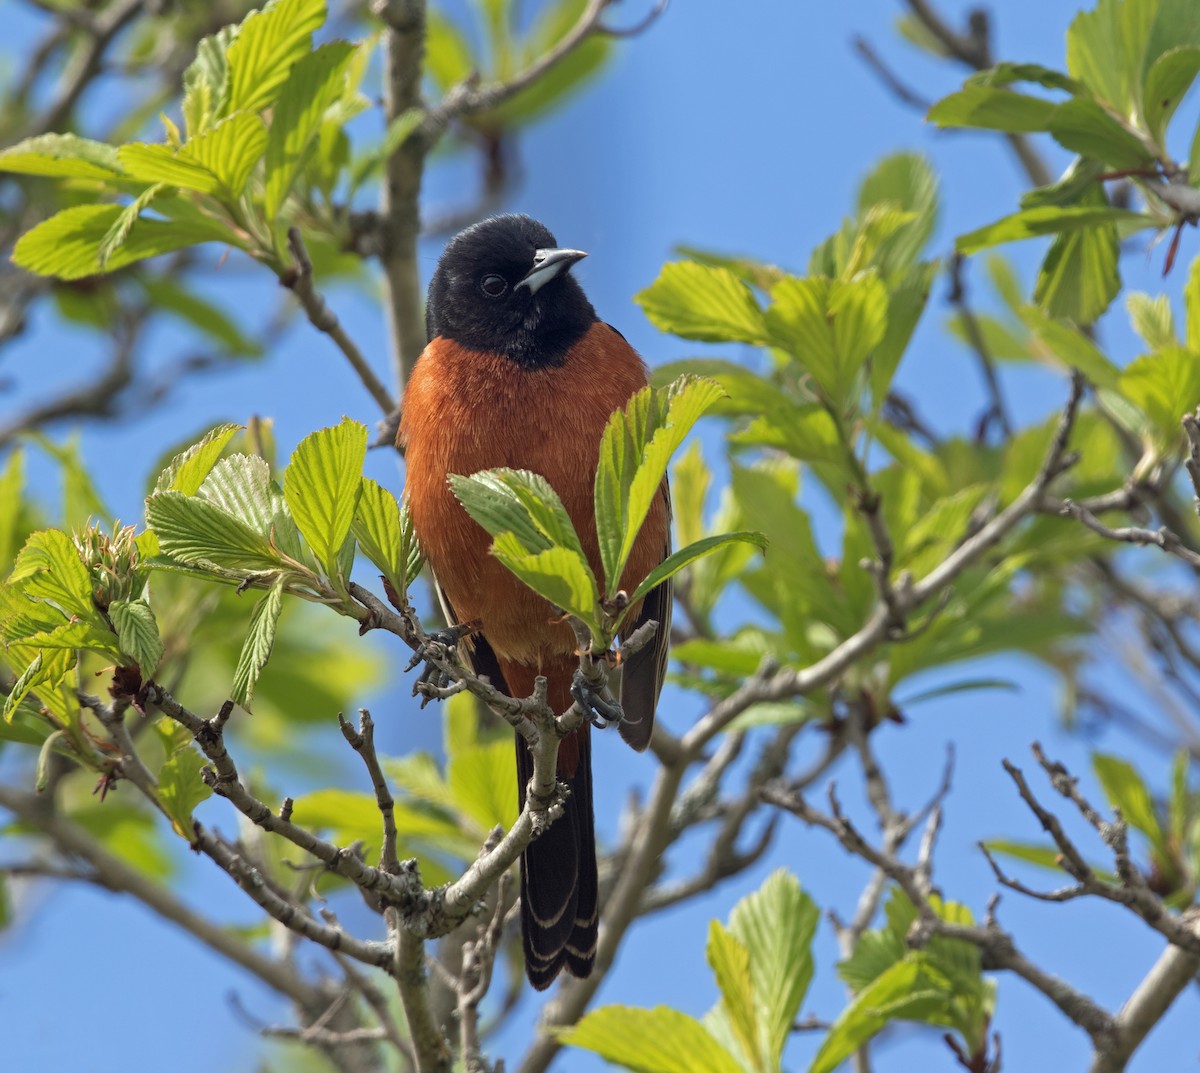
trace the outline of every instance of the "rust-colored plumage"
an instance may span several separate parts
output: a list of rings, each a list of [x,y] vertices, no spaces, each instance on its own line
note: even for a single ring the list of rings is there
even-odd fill
[[[448,486],[447,477],[499,466],[530,470],[543,475],[563,500],[598,579],[603,577],[595,530],[593,486],[602,431],[609,417],[648,381],[644,362],[615,329],[599,321],[574,281],[545,256],[581,253],[555,250],[550,233],[525,217],[499,217],[456,238],[443,257],[430,294],[430,342],[417,363],[405,394],[400,436],[406,450],[406,495],[417,536],[455,621],[479,624],[471,643],[476,669],[501,678],[511,696],[529,696],[537,674],[548,677],[550,702],[559,713],[571,705],[570,684],[577,665],[575,634],[555,617],[550,606],[489,555],[490,537],[465,512]],[[591,797],[589,725],[561,743],[558,771],[571,790],[565,815],[528,849],[522,861],[523,928],[528,976],[537,988],[547,987],[564,966],[575,975],[588,975],[594,959],[597,928],[596,872]],[[648,742],[669,629],[669,587],[646,598],[661,626],[655,648],[625,673],[622,704],[639,715],[622,733],[638,749]],[[665,557],[669,544],[669,508],[665,484],[636,541],[622,587],[629,589]],[[532,768],[526,747],[517,737],[518,779],[522,801]],[[523,282],[544,277],[524,295]]]

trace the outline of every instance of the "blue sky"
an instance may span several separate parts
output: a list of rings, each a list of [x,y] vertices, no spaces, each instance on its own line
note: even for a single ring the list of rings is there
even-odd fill
[[[938,132],[884,90],[853,53],[851,38],[864,33],[911,85],[933,100],[959,85],[961,73],[918,55],[892,31],[900,0],[823,4],[768,0],[739,4],[677,1],[646,35],[622,44],[605,75],[572,103],[519,138],[522,183],[504,206],[542,218],[563,244],[591,251],[576,272],[596,307],[654,364],[699,353],[700,347],[660,335],[631,301],[681,243],[741,253],[802,270],[810,250],[849,212],[857,183],[878,157],[903,148],[927,153],[941,177],[943,211],[933,248],[946,253],[954,237],[1013,209],[1025,180],[999,138]],[[117,897],[77,888],[39,893],[0,944],[0,1012],[10,1066],[109,1073],[171,1068],[177,1073],[254,1068],[255,1036],[225,1001],[231,990],[264,1021],[281,1017],[279,1005],[197,943]],[[883,728],[876,744],[900,805],[919,808],[939,780],[947,742],[955,743],[957,764],[935,876],[946,894],[981,913],[995,882],[973,843],[987,837],[1037,838],[1039,832],[999,765],[1005,756],[1030,769],[1029,742],[1036,739],[1084,775],[1087,746],[1057,729],[1055,680],[1029,661],[993,658],[971,672],[1018,680],[1022,691],[950,697],[913,708],[907,726]],[[84,429],[83,442],[109,504],[122,519],[140,518],[144,472],[165,447],[220,420],[274,415],[282,455],[309,431],[348,416],[373,423],[374,405],[327,340],[298,322],[265,363],[183,385],[167,405],[121,427]],[[700,1016],[717,995],[702,954],[707,925],[779,864],[791,868],[822,907],[851,906],[868,874],[826,837],[787,821],[767,861],[700,904],[668,911],[633,929],[599,1000],[639,1005],[670,1003]],[[1009,894],[1000,915],[1032,957],[1115,1009],[1156,957],[1161,943],[1133,918],[1105,905],[1045,906]],[[946,286],[941,281],[896,381],[940,432],[967,432],[984,399],[975,362],[940,331]],[[1080,1068],[1088,1055],[1086,1038],[1018,979],[1001,976],[997,1022],[1007,1069]],[[45,393],[100,360],[89,337],[59,325],[42,309],[25,336],[5,353],[4,375],[16,390],[0,399],[1,414]],[[996,56],[1062,66],[1064,30],[1078,5],[1057,0],[1012,0],[996,7]],[[601,837],[610,837],[629,785],[647,786],[653,764],[604,735],[595,747],[597,814]],[[435,711],[417,714],[398,675],[386,691],[368,698],[389,751],[434,747],[441,736]],[[1196,995],[1189,991],[1137,1055],[1132,1070],[1178,1068],[1195,1062]],[[342,288],[327,297],[365,353],[385,371],[385,328],[377,293]],[[1003,371],[1012,412],[1021,423],[1045,417],[1066,398],[1062,379],[1025,367]],[[932,1033],[902,1030],[879,1048],[879,1069],[954,1069],[953,1059]],[[251,920],[248,902],[202,862],[186,862],[187,898],[228,920]],[[232,261],[210,281],[211,290],[252,314],[278,300],[278,287],[248,266]],[[477,181],[473,162],[450,159],[436,163],[426,181],[425,205],[432,214],[468,201]],[[843,1006],[832,931],[823,923],[817,939],[817,975],[804,1012],[832,1018]],[[516,1067],[538,1008],[530,994],[491,1051]],[[1121,267],[1130,286],[1159,293],[1158,269],[1143,253],[1131,253]],[[1100,744],[1131,758],[1160,783],[1168,761],[1115,736]],[[1120,310],[1103,325],[1103,338],[1121,364],[1137,354]],[[659,717],[678,731],[699,711],[695,700],[668,692]],[[399,491],[403,478],[393,456],[376,451],[367,472]],[[861,796],[853,768],[836,770],[843,798],[861,815]],[[789,1066],[802,1068],[817,1040],[800,1036],[789,1050]],[[1038,247],[1011,249],[1031,287]],[[575,1053],[559,1067],[583,1072],[601,1067],[599,1061]],[[426,278],[435,264],[440,243],[421,248]],[[137,1048],[113,1034],[134,1023],[141,1038]],[[671,858],[686,869],[697,853],[693,842]],[[1179,255],[1183,265],[1197,252],[1190,233]],[[941,5],[956,22],[969,4]],[[1177,302],[1180,269],[1166,286]],[[164,331],[163,348],[178,346],[181,338]],[[796,762],[820,746],[806,741]],[[1104,850],[1081,837],[1096,858]]]

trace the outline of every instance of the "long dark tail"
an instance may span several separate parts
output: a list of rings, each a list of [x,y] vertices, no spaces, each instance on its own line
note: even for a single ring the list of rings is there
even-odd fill
[[[595,960],[598,929],[598,885],[593,814],[589,725],[585,723],[576,733],[563,741],[559,757],[559,777],[570,789],[563,816],[550,825],[526,850],[521,859],[521,923],[526,972],[531,985],[539,991],[549,987],[563,968],[576,977],[590,976]],[[520,807],[524,807],[527,787],[533,773],[532,757],[521,735],[515,736]]]

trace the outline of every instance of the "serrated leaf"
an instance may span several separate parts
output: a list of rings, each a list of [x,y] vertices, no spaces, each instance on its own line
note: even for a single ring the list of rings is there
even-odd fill
[[[158,478],[154,488],[154,492],[177,491],[187,496],[193,496],[218,460],[225,448],[241,426],[233,424],[224,424],[216,427],[206,434],[202,439],[174,457]]]
[[[645,388],[636,393],[625,407],[611,416],[602,435],[594,492],[594,507],[606,594],[614,594],[621,585],[625,567],[646,516],[659,493],[671,458],[698,419],[724,395],[720,385],[710,379],[684,376],[664,389]]]
[[[766,343],[769,337],[762,312],[749,288],[729,269],[685,261],[664,264],[657,280],[634,297],[652,323],[660,329],[685,338],[713,342],[744,342],[759,345]]]
[[[672,553],[643,579],[630,597],[630,602],[635,603],[664,581],[672,577],[697,560],[731,544],[740,543],[752,545],[764,551],[767,546],[767,540],[763,533],[740,531],[704,537]]]
[[[297,529],[272,479],[268,463],[261,456],[236,453],[219,459],[198,489],[197,496],[209,502],[243,522],[275,547],[294,558],[301,558]]]
[[[813,975],[812,942],[820,914],[814,902],[801,888],[796,878],[784,869],[778,869],[770,875],[760,888],[740,901],[730,914],[729,929],[749,950],[760,1037],[760,1052],[765,1058],[764,1068],[776,1069]]]
[[[927,119],[944,128],[959,128],[964,127],[1012,132],[1036,132],[1046,130],[1057,107],[1053,102],[1003,89],[968,83],[963,89],[935,103],[928,112]]]
[[[1119,810],[1127,823],[1146,837],[1158,853],[1164,857],[1169,855],[1166,837],[1162,829],[1151,794],[1144,781],[1132,764],[1120,757],[1097,753],[1092,758],[1093,770],[1111,806]]]
[[[194,836],[192,815],[195,808],[212,794],[212,790],[204,781],[200,774],[207,764],[206,758],[195,748],[189,747],[169,757],[162,766],[158,774],[158,797],[177,834],[190,842]]]
[[[1144,118],[1147,129],[1160,146],[1165,146],[1166,129],[1178,106],[1188,92],[1200,71],[1200,47],[1188,45],[1170,49],[1159,56],[1151,65],[1146,76],[1144,92]]]
[[[230,692],[231,698],[245,710],[250,711],[256,682],[267,662],[273,646],[282,608],[283,584],[282,579],[275,582],[257,602],[252,613],[248,631],[240,653]]]
[[[57,530],[40,530],[30,535],[18,556],[6,584],[12,586],[24,581],[23,592],[28,597],[49,601],[68,616],[97,627],[106,628],[94,604],[91,580],[74,544],[66,534]]]
[[[123,211],[120,206],[90,204],[71,207],[52,216],[25,233],[15,244],[12,255],[14,263],[36,274],[71,280],[113,271],[141,260],[208,241],[232,241],[232,236],[215,222],[203,223],[198,221],[143,219],[121,247],[112,253],[103,269],[99,260],[101,244]]]
[[[411,576],[407,570],[410,552],[409,539],[402,526],[400,505],[393,494],[370,478],[362,477],[360,494],[352,524],[352,532],[362,553],[383,572],[397,593],[405,593]]]
[[[268,220],[276,217],[300,170],[306,154],[326,110],[340,94],[346,71],[356,49],[350,43],[338,41],[321,46],[295,63],[281,89],[273,111],[266,149],[265,210]]]
[[[220,193],[222,185],[220,178],[186,151],[186,147],[177,150],[167,144],[134,142],[121,146],[118,151],[120,163],[130,178],[148,183],[162,184],[211,195]],[[198,137],[204,138],[208,132]]]
[[[813,377],[833,403],[840,408],[848,404],[857,377],[873,350],[882,342],[886,328],[888,300],[886,289],[876,273],[870,271],[850,280],[831,280],[819,277],[785,279],[771,291],[772,303],[766,314],[766,321],[774,344],[788,351]]]
[[[469,476],[451,474],[448,480],[450,487],[469,515],[493,537],[505,532],[512,532],[523,547],[531,551],[548,549],[553,543],[537,525],[505,478],[506,474],[517,472],[509,470],[488,470]],[[551,488],[548,494],[558,498]],[[528,477],[536,476],[523,471]]]
[[[950,1004],[953,997],[944,980],[932,978],[927,968],[914,959],[894,963],[859,993],[832,1025],[809,1068],[809,1073],[831,1073],[866,1042],[883,1029],[891,1019],[917,1019],[952,1027]]]
[[[1150,216],[1104,205],[1078,205],[1069,207],[1042,206],[1021,211],[957,238],[956,247],[961,253],[970,254],[999,244],[1052,234],[1065,234],[1107,225],[1117,225],[1125,235],[1157,226],[1157,221]]]
[[[742,1066],[699,1022],[679,1011],[663,1006],[647,1009],[618,1006],[605,1006],[588,1013],[575,1026],[558,1031],[560,1041],[598,1054],[608,1061],[639,1073],[743,1073]]]
[[[0,152],[0,172],[64,179],[88,179],[110,181],[123,175],[115,147],[67,133],[49,133],[22,140]]]
[[[141,600],[130,601],[114,600],[109,605],[108,614],[116,630],[121,651],[136,660],[144,680],[152,677],[163,654],[163,647],[154,613],[148,604]]]
[[[1070,25],[1067,34],[1067,64],[1069,73],[1123,115],[1130,116],[1137,110],[1140,103],[1141,64],[1157,5],[1123,0],[1100,0],[1093,9],[1078,14]]]
[[[367,430],[364,424],[344,419],[339,425],[317,431],[303,439],[291,457],[284,479],[284,496],[295,523],[331,579],[339,578],[338,555],[350,531],[361,488],[361,478],[367,445]]]
[[[325,0],[273,0],[258,11],[250,13],[242,22],[228,52],[229,78],[229,112],[262,110],[273,102],[282,84],[295,64],[310,52],[313,32],[324,23],[326,15]]]
[[[1064,148],[1090,159],[1102,161],[1113,169],[1135,169],[1154,164],[1154,154],[1134,133],[1119,122],[1096,100],[1077,98],[1066,102],[1056,109],[1048,127],[1051,134]]]
[[[182,110],[188,137],[193,139],[210,127],[224,113],[229,97],[228,50],[237,28],[233,26],[225,26],[215,34],[202,38],[197,47],[196,57],[183,74],[183,95]]]
[[[1160,443],[1165,446],[1176,443],[1181,434],[1180,421],[1184,413],[1195,410],[1200,401],[1200,364],[1193,351],[1176,346],[1169,346],[1151,355],[1140,356],[1121,371],[1117,385],[1120,394],[1139,408],[1151,422]]]
[[[1172,309],[1169,298],[1165,295],[1160,295],[1156,298],[1141,292],[1132,292],[1127,295],[1126,303],[1133,326],[1151,350],[1156,350],[1179,345],[1174,325]]]
[[[126,242],[132,229],[137,222],[142,211],[151,203],[168,189],[162,184],[153,184],[145,190],[132,202],[124,208],[102,240],[97,255],[100,266],[104,270],[113,253]]]
[[[20,528],[22,524],[22,494],[24,486],[24,451],[18,446],[10,452],[8,459],[0,475],[0,504],[3,508],[0,512],[0,577],[6,576],[17,551],[21,535]]]
[[[495,537],[490,551],[496,559],[523,581],[526,585],[558,607],[579,618],[597,633],[599,595],[595,579],[582,553],[562,546],[558,546],[531,553],[514,533],[504,532]]]
[[[1120,290],[1120,277],[1118,271],[1119,241],[1116,227],[1109,222],[1059,235],[1052,244],[1042,265],[1035,288],[1034,299],[1053,317],[1065,317],[1079,324],[1090,324],[1102,315]],[[1103,199],[1103,192],[1096,190],[1095,197]]]
[[[4,699],[3,712],[3,719],[6,724],[11,724],[19,706],[31,690],[35,689],[38,682],[42,680],[44,663],[47,657],[42,652],[38,652],[31,662],[19,676]]]
[[[265,537],[229,513],[202,499],[186,496],[174,490],[151,495],[146,502],[147,523],[154,530],[164,554],[181,563],[196,566],[211,565],[233,571],[266,572],[277,570],[282,566],[281,558]]]
[[[744,944],[724,928],[719,921],[713,920],[710,924],[706,953],[706,958],[716,980],[721,996],[720,1008],[724,1014],[735,1041],[753,1069],[762,1070],[769,1068],[760,1050],[757,1003],[751,971],[750,953]]]
[[[243,193],[251,171],[267,150],[268,133],[258,115],[247,112],[236,112],[218,123],[198,137],[187,142],[179,152],[179,156],[193,161],[216,177],[222,189],[229,198],[236,199]]]

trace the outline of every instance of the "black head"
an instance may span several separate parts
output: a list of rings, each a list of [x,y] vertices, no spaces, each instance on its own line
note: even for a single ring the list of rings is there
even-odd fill
[[[460,232],[448,245],[440,258],[430,285],[426,313],[428,338],[444,337],[474,349],[504,354],[524,369],[561,365],[570,346],[596,321],[595,311],[568,269],[585,255],[582,251],[557,248],[554,236],[542,225],[526,215],[493,216]]]

